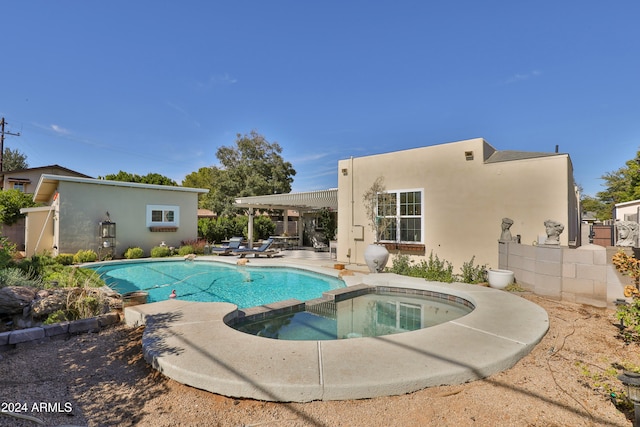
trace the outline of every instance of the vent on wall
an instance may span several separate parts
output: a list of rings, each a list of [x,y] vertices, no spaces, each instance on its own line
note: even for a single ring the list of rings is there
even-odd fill
[[[473,160],[474,156],[474,155],[473,151],[465,151],[465,157],[467,161],[472,160]]]

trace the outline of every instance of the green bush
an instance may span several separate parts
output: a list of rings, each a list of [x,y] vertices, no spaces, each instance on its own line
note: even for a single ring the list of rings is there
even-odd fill
[[[204,247],[207,242],[205,240],[201,239],[196,239],[198,240],[190,240],[181,242],[181,246],[191,246],[193,250],[192,254],[193,253],[197,255],[203,255],[204,253]]]
[[[394,273],[400,275],[407,276],[411,276],[411,271],[414,266],[411,265],[412,261],[408,255],[398,254],[393,259],[391,267],[386,269],[387,272]]]
[[[458,278],[460,282],[474,284],[484,282],[486,281],[485,274],[487,266],[485,265],[474,265],[475,256],[472,256],[471,260],[462,264],[461,270],[462,274]]]
[[[439,257],[431,252],[428,260],[423,260],[415,265],[408,255],[399,254],[394,259],[391,268],[386,270],[389,272],[412,277],[419,277],[431,281],[436,281],[450,283],[456,279],[453,273],[453,265],[449,262],[444,260],[440,260]]]
[[[0,236],[0,268],[4,268],[11,264],[14,256],[16,253],[16,245],[3,236]]]
[[[38,275],[26,273],[25,271],[19,268],[12,267],[0,270],[0,288],[11,286],[18,286],[31,287],[40,289],[44,287],[43,282]]]
[[[151,257],[157,258],[170,256],[171,254],[170,248],[165,246],[156,246],[151,249]]]
[[[133,247],[127,249],[124,254],[124,257],[128,259],[136,259],[144,257],[144,250],[141,248],[137,247]]]
[[[49,315],[45,321],[43,323],[46,325],[62,322],[69,320],[66,315],[65,311],[63,310],[57,310]]]
[[[98,257],[96,252],[90,249],[86,250],[79,250],[74,256],[74,263],[81,264],[81,263],[92,262],[96,261]]]
[[[247,229],[248,218],[244,216],[231,217],[221,216],[217,218],[202,218],[198,220],[198,236],[207,242],[212,243],[224,241],[236,236],[247,236]]]
[[[276,225],[268,216],[255,216],[253,225],[255,238],[263,240],[268,238],[274,234],[276,227]]]
[[[59,255],[55,257],[55,261],[59,264],[64,265],[69,265],[73,264],[74,260],[74,254],[59,254]]]
[[[58,264],[55,259],[51,257],[51,255],[47,253],[40,254],[36,254],[29,258],[24,259],[14,265],[19,268],[28,275],[33,276],[41,276],[43,271],[49,266]]]
[[[89,288],[78,288],[76,289],[70,289],[66,299],[65,307],[50,314],[43,323],[48,324],[64,321],[69,321],[94,317],[108,311],[108,305],[98,292]]]
[[[183,256],[184,256],[195,253],[194,248],[190,245],[183,245],[185,246],[181,246],[178,251],[178,255]]]
[[[617,306],[616,312],[616,316],[621,322],[622,327],[620,333],[621,337],[627,342],[636,342],[640,341],[640,297],[634,295],[633,300],[630,304],[622,304]]]
[[[80,268],[73,266],[66,266],[59,264],[55,264],[46,267],[42,272],[41,277],[45,287],[93,287],[100,287],[106,285],[99,275],[94,269]]]

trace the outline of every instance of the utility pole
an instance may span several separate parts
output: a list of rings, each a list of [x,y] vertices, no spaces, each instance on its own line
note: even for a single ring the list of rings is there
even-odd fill
[[[4,140],[5,134],[7,135],[16,136],[20,136],[20,133],[14,133],[7,131],[5,131],[5,123],[6,123],[4,118],[3,116],[0,120],[0,174],[3,172],[4,168],[3,169],[4,147]]]

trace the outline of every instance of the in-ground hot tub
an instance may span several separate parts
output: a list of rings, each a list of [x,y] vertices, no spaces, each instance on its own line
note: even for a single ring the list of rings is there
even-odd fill
[[[145,359],[165,375],[179,382],[226,396],[272,401],[344,400],[403,394],[432,386],[463,383],[486,377],[511,367],[540,341],[548,329],[548,316],[542,308],[512,293],[474,285],[437,283],[386,273],[359,277],[362,283],[369,286],[412,289],[441,293],[452,299],[461,298],[473,304],[475,310],[464,316],[429,328],[391,335],[335,340],[304,340],[300,341],[267,339],[237,331],[226,324],[245,315],[252,315],[251,310],[239,311],[234,304],[178,301],[173,300],[125,308],[125,320],[130,325],[146,324],[142,345]],[[264,312],[294,305],[288,302],[261,308]]]
[[[450,295],[432,291],[390,287],[360,287],[356,286],[326,293],[327,298],[309,301],[304,304],[294,303],[289,307],[236,317],[228,324],[239,331],[266,338],[290,340],[323,340],[346,339],[381,336],[413,331],[434,326],[457,319],[470,313],[474,308],[473,304],[462,298],[450,298]]]

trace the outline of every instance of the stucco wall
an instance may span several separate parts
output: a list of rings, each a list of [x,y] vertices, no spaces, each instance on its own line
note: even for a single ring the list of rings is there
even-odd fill
[[[441,258],[452,262],[457,273],[464,262],[475,256],[475,263],[498,267],[498,256],[495,247],[501,231],[501,219],[506,216],[514,220],[511,230],[514,237],[519,234],[523,242],[531,243],[545,233],[544,221],[549,218],[565,224],[565,231],[561,236],[561,245],[569,245],[569,216],[572,209],[570,199],[575,199],[570,162],[567,154],[495,163],[484,163],[495,150],[481,138],[464,141],[339,161],[338,170],[339,203],[338,216],[338,260],[342,262],[364,263],[363,253],[367,245],[373,242],[374,236],[367,222],[361,196],[379,176],[384,176],[386,190],[424,189],[423,240],[426,249],[421,255],[427,258],[432,251]],[[473,152],[473,160],[467,160],[466,152]],[[363,239],[357,239],[363,229]]]
[[[60,204],[59,227],[60,231],[59,246],[59,253],[74,253],[81,249],[97,249],[100,243],[98,236],[99,222],[106,219],[106,212],[109,212],[111,221],[116,222],[116,255],[121,256],[128,247],[139,246],[149,255],[149,250],[163,241],[169,246],[179,247],[181,241],[197,239],[197,193],[165,190],[90,184],[84,183],[61,181],[58,188]],[[151,232],[146,223],[146,205],[173,205],[180,206],[180,224],[176,232]]]

